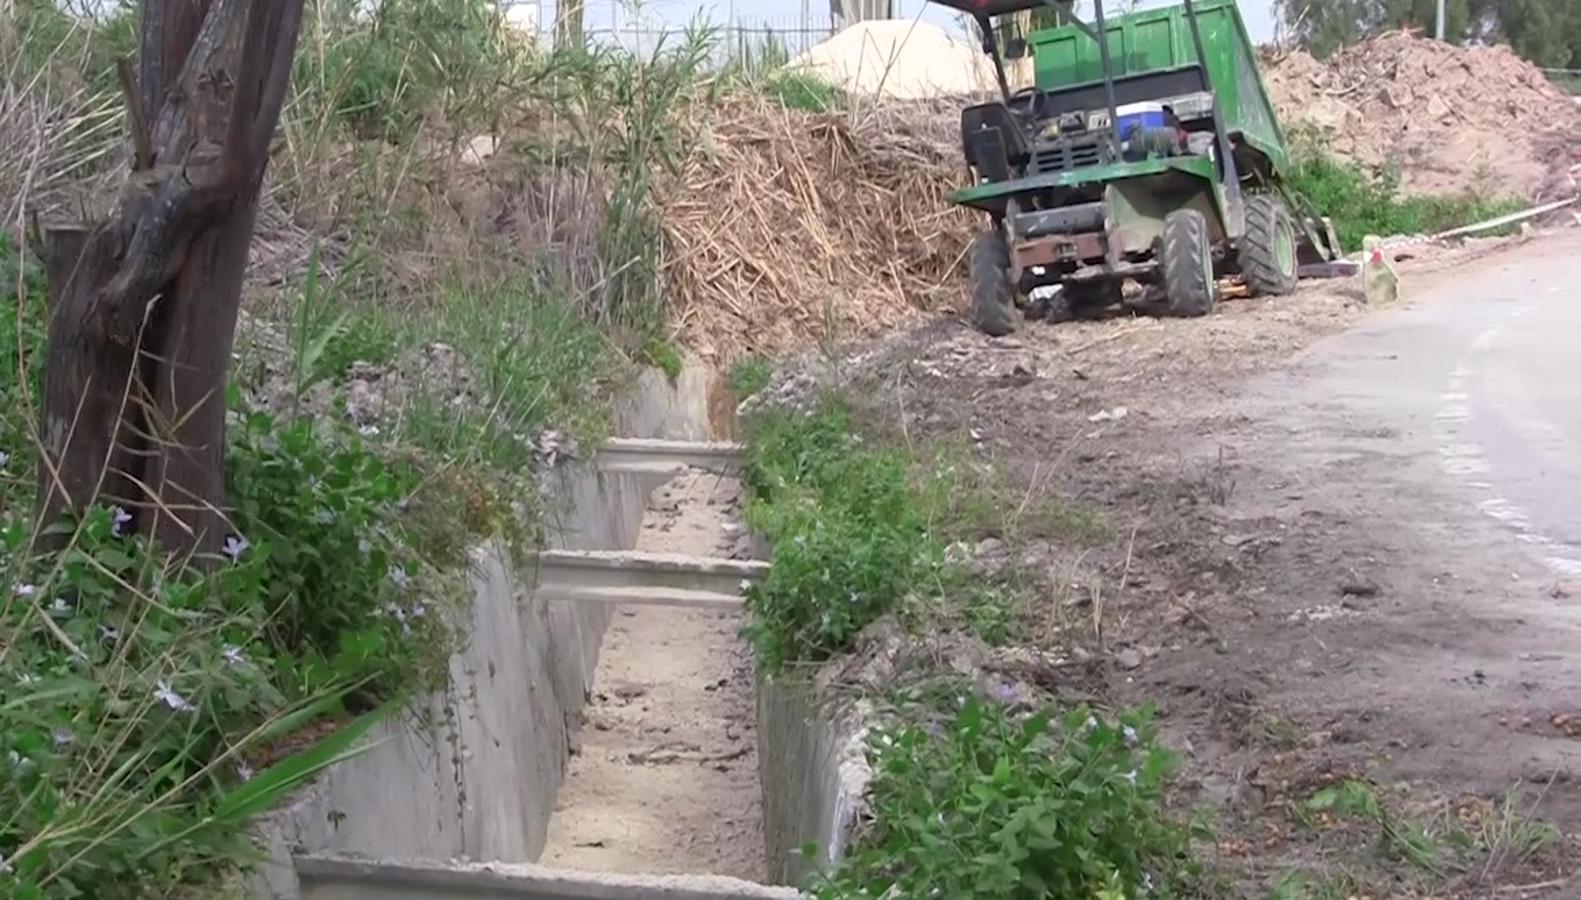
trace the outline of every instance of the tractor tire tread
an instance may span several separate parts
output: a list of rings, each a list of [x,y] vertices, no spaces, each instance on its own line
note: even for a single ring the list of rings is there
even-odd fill
[[[1183,208],[1169,214],[1165,220],[1163,240],[1163,273],[1168,311],[1173,315],[1183,317],[1199,317],[1210,313],[1215,301],[1211,257],[1211,243],[1206,219],[1200,211]]]
[[[1278,242],[1289,239],[1293,244],[1289,249],[1292,264],[1296,258],[1296,248],[1294,244],[1294,227],[1287,210],[1276,198],[1267,195],[1250,197],[1246,205],[1246,230],[1238,254],[1241,269],[1253,294],[1261,296],[1286,296],[1295,290],[1297,278],[1294,266],[1288,272],[1282,271],[1278,261]]]
[[[970,321],[979,330],[992,337],[1001,337],[1014,333],[1019,325],[1013,290],[1009,280],[1010,257],[1008,244],[998,231],[983,231],[974,236],[969,250],[969,268],[971,291]]]

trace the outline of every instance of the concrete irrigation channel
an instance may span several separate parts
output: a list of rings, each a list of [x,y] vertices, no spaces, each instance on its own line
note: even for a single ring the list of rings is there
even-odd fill
[[[744,589],[768,569],[740,521],[742,448],[708,440],[699,402],[671,397],[637,403],[622,424],[629,435],[554,467],[547,484],[555,526],[550,546],[524,565],[512,565],[503,547],[477,548],[467,645],[451,659],[449,686],[398,720],[386,723],[365,752],[338,764],[261,827],[272,857],[253,879],[252,894],[262,900],[326,900],[471,898],[792,898],[809,865],[838,858],[856,815],[866,775],[859,729],[852,720],[823,713],[809,685],[761,681],[741,635]],[[808,843],[824,848],[822,861],[801,858]]]

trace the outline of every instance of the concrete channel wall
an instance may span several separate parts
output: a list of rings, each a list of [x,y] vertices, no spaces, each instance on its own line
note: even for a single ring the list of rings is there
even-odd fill
[[[807,876],[841,861],[864,812],[863,801],[871,773],[865,754],[864,706],[838,705],[810,681],[793,678],[770,680],[760,678],[758,688],[759,769],[763,792],[763,818],[767,872],[771,881],[782,884],[805,884]],[[803,849],[810,844],[819,849],[817,858],[806,857]]]
[[[473,600],[463,625],[467,645],[450,660],[450,685],[375,731],[371,749],[332,768],[258,827],[271,858],[253,876],[251,893],[259,900],[300,900],[303,889],[292,857],[310,853],[441,862],[456,859],[530,862],[542,851],[556,794],[563,781],[569,752],[568,727],[584,704],[612,609],[596,604],[550,604],[532,595],[533,573],[516,566],[502,546],[486,546],[474,550]],[[602,474],[583,462],[556,465],[544,485],[552,547],[575,550],[627,549],[635,545],[648,495],[662,477]],[[707,434],[706,404],[692,398],[699,376],[686,376],[672,384],[656,373],[645,374],[617,416],[620,433],[640,437],[693,439]]]
[[[271,859],[253,875],[250,894],[257,900],[339,900],[481,898],[710,900],[797,897],[797,891],[711,877],[608,876],[554,871],[530,865],[541,854],[569,755],[569,729],[585,703],[612,608],[604,603],[549,603],[535,593],[536,575],[513,564],[505,548],[492,546],[475,550],[472,603],[462,624],[469,641],[450,661],[450,684],[399,719],[381,725],[369,750],[332,768],[259,826]],[[855,718],[833,715],[814,701],[816,692],[804,684],[760,684],[759,735],[767,859],[771,881],[799,884],[811,864],[799,851],[809,841],[823,849],[821,862],[838,859],[857,820],[867,771]],[[550,507],[551,547],[568,550],[620,550],[634,547],[649,494],[667,475],[603,473],[580,461],[557,466],[543,488]],[[674,384],[655,374],[645,376],[617,418],[621,436],[695,440],[711,437],[706,375],[690,368]]]

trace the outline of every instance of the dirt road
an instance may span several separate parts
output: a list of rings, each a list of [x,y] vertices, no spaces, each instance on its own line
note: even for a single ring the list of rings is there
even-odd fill
[[[879,427],[908,442],[956,441],[1007,464],[1025,492],[1049,491],[1099,511],[1115,538],[1102,547],[1046,545],[1025,552],[1050,594],[1028,611],[1032,634],[1059,634],[1063,652],[1091,661],[1050,687],[1070,700],[1159,704],[1166,735],[1181,750],[1189,800],[1211,807],[1223,826],[1225,852],[1249,875],[1247,896],[1264,896],[1281,872],[1336,865],[1333,836],[1302,823],[1299,806],[1315,791],[1342,778],[1360,778],[1383,787],[1404,815],[1465,820],[1513,788],[1521,799],[1505,825],[1545,818],[1571,834],[1581,829],[1581,577],[1581,394],[1569,351],[1581,329],[1581,234],[1573,230],[1505,245],[1434,254],[1403,264],[1403,303],[1390,310],[1368,310],[1354,283],[1309,283],[1295,297],[1233,302],[1203,321],[1102,321],[1031,329],[996,342],[950,322],[856,352],[848,375]],[[1456,874],[1439,896],[1488,896],[1492,885],[1538,880],[1552,896],[1573,896],[1548,863],[1524,872],[1501,853],[1496,864]],[[1418,896],[1410,869],[1371,859],[1396,884],[1384,896]]]

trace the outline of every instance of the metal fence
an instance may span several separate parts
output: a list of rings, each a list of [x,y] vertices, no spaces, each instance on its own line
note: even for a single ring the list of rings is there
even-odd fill
[[[749,13],[750,0],[712,3],[712,15],[702,13],[703,4],[697,4],[698,13],[685,20],[672,13],[661,22],[639,5],[625,0],[584,0],[584,34],[590,42],[619,46],[639,55],[649,55],[662,46],[671,46],[693,29],[706,28],[714,39],[716,62],[793,58],[853,22],[894,16],[896,12],[896,0],[803,0],[799,14],[761,17]],[[543,40],[552,40],[558,0],[499,0],[508,18],[519,28],[537,33]]]

